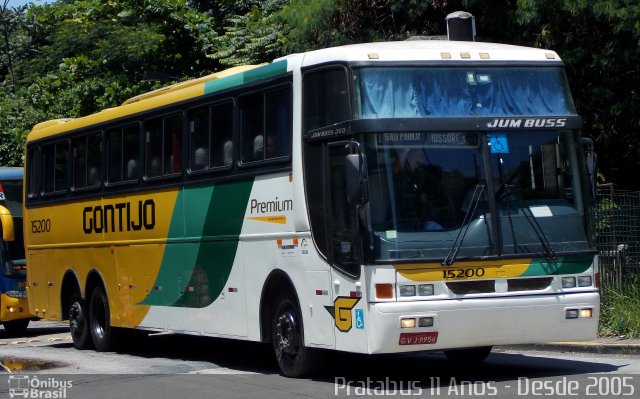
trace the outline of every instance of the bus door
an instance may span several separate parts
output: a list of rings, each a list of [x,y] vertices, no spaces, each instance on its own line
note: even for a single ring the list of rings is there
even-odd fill
[[[362,261],[361,246],[361,238],[362,230],[360,224],[362,220],[360,212],[364,211],[364,202],[356,200],[353,192],[348,191],[353,188],[353,184],[347,184],[348,177],[348,169],[354,170],[353,166],[358,164],[366,170],[366,165],[361,165],[364,159],[360,154],[359,145],[354,141],[340,141],[327,145],[327,192],[328,198],[327,229],[330,235],[330,261],[332,268],[332,284],[334,305],[331,311],[334,319],[336,342],[336,349],[367,353],[366,325],[367,317],[366,297],[363,292],[361,268]]]

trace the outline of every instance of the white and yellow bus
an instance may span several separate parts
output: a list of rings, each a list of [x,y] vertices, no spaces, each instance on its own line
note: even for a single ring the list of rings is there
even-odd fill
[[[69,320],[75,347],[109,351],[123,329],[193,334],[272,343],[282,374],[299,377],[317,365],[316,351],[323,349],[372,354],[444,349],[449,358],[484,359],[493,345],[591,339],[596,335],[599,307],[596,252],[591,237],[589,214],[591,191],[580,133],[581,119],[576,113],[559,55],[547,50],[474,42],[418,40],[350,45],[291,55],[265,65],[239,67],[134,98],[120,106],[78,119],[49,121],[35,126],[27,141],[25,207],[29,299],[32,313],[44,319]]]

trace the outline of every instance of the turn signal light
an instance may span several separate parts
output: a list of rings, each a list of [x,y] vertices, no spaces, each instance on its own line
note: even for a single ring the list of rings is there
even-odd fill
[[[375,285],[376,293],[376,298],[381,299],[392,299],[393,297],[393,285],[391,284],[377,284]]]

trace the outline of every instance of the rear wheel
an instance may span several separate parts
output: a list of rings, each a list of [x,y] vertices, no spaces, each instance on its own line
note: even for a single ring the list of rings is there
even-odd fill
[[[272,342],[277,362],[283,374],[288,377],[302,377],[314,371],[318,364],[319,356],[313,356],[320,354],[304,346],[304,332],[301,312],[298,304],[291,294],[286,293],[279,296],[274,303],[272,318]]]
[[[6,321],[2,323],[5,329],[9,335],[15,336],[19,335],[23,335],[26,330],[30,320],[28,319],[22,319],[16,320]]]
[[[89,349],[92,347],[92,340],[89,325],[89,316],[86,303],[79,295],[74,295],[71,300],[71,304],[69,308],[69,322],[71,335],[75,348],[80,350]]]
[[[450,361],[458,363],[480,363],[484,361],[488,356],[492,350],[492,346],[488,346],[484,347],[479,347],[459,349],[443,350],[445,355]]]
[[[92,291],[89,309],[89,324],[91,337],[96,351],[101,352],[111,351],[115,345],[115,333],[110,324],[110,311],[107,296],[102,287],[98,286]]]

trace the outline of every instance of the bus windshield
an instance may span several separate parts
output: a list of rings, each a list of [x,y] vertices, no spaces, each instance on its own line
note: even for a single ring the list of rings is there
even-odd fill
[[[10,212],[13,218],[14,232],[14,241],[3,241],[0,235],[0,262],[3,275],[11,277],[26,276],[25,265],[25,255],[23,239],[22,206],[22,180],[4,180],[0,182],[0,204]]]
[[[465,116],[493,116],[516,115],[520,116],[565,115],[576,115],[564,70],[560,67],[426,67],[367,67],[354,70],[355,84],[355,119],[392,118],[454,117]]]
[[[561,252],[587,250],[588,246],[583,220],[584,210],[580,193],[577,154],[569,149],[574,148],[572,131],[545,131],[541,132],[485,133],[386,133],[365,135],[367,162],[369,169],[369,192],[368,217],[376,260],[423,258],[445,260],[454,250],[459,258],[520,254],[548,256]],[[492,209],[498,217],[492,222]]]

